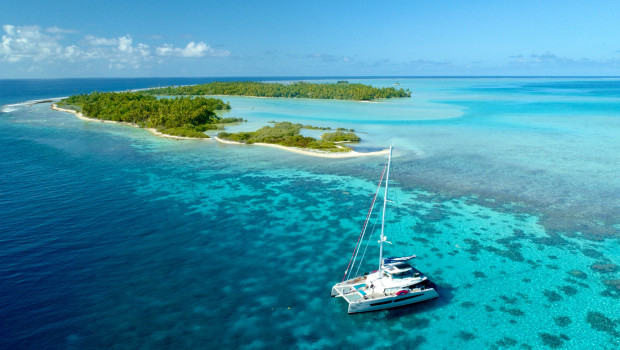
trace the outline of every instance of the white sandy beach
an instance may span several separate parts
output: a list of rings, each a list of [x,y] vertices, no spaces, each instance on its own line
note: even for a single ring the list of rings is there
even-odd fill
[[[162,133],[152,128],[145,128],[154,135],[161,137],[170,138],[180,140],[209,140],[213,139],[220,143],[227,144],[241,145],[248,146],[255,145],[276,148],[309,156],[327,158],[347,158],[371,156],[386,155],[389,153],[388,149],[380,151],[364,153],[353,151],[339,153],[325,152],[319,150],[303,149],[272,144],[262,143],[256,143],[249,145],[232,141],[223,140],[217,137],[207,138],[196,138],[175,136]],[[52,104],[51,109],[53,110],[70,113],[74,115],[78,118],[87,121],[104,123],[119,124],[139,128],[139,126],[130,123],[104,120],[86,117],[81,113],[73,110],[57,107],[56,104]]]
[[[274,144],[260,143],[246,144],[233,141],[223,140],[217,137],[212,138],[221,143],[227,144],[249,146],[255,145],[276,148],[310,156],[326,158],[344,158],[363,157],[368,156],[387,155],[389,152],[389,150],[385,150],[373,152],[363,153],[354,151],[338,153],[324,152],[319,150],[303,149],[278,145]]]

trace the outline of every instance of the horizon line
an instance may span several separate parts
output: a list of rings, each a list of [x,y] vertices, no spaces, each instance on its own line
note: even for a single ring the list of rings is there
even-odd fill
[[[620,78],[620,75],[327,75],[323,76],[317,75],[301,75],[297,76],[289,75],[258,75],[236,76],[152,76],[130,77],[77,77],[55,78],[10,78],[0,79],[0,81],[17,80],[54,80],[73,79],[77,80],[82,79],[86,80],[89,79],[204,79],[232,79],[236,78],[253,79],[263,78],[274,79],[287,79],[291,78],[298,79],[339,79],[343,78],[360,79],[371,79],[390,78],[399,79],[444,78]]]

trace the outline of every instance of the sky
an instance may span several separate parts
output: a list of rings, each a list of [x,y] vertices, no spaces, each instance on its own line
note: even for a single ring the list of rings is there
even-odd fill
[[[3,0],[0,6],[0,79],[107,77],[214,77],[259,76],[596,76],[620,76],[620,1],[527,0],[511,1],[450,1],[353,1],[260,1],[115,0],[61,1]]]

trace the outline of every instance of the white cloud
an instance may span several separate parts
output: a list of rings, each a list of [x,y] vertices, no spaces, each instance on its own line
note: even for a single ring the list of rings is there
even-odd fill
[[[114,38],[99,38],[91,35],[87,35],[84,39],[87,44],[93,46],[116,46],[118,43],[118,39]]]
[[[60,28],[55,26],[43,29],[38,26],[16,26],[7,24],[2,26],[4,33],[1,37],[0,46],[0,62],[7,62],[16,64],[23,63],[30,64],[30,67],[40,67],[45,64],[68,62],[83,62],[87,68],[94,64],[103,64],[110,69],[116,69],[139,68],[148,62],[165,63],[166,57],[179,57],[192,58],[226,56],[230,55],[230,51],[214,49],[203,42],[190,42],[184,47],[180,48],[167,44],[152,49],[147,43],[134,43],[132,36],[128,34],[114,38],[97,37],[92,35],[86,35],[79,42],[71,43],[70,38],[65,38],[63,34],[75,34],[75,31]]]
[[[126,36],[120,37],[118,40],[118,50],[122,52],[130,53],[130,55],[133,51],[132,43],[133,41],[131,37],[132,36],[127,35]]]
[[[72,46],[65,47],[61,56],[61,57],[66,59],[72,62],[79,59],[83,57],[85,57],[85,52],[80,48],[74,45],[70,45]]]
[[[77,31],[73,30],[60,28],[56,26],[52,26],[45,29],[46,32],[52,34],[73,34],[78,33]]]
[[[58,42],[58,38],[42,33],[39,26],[28,26],[18,27],[11,25],[3,25],[2,27],[5,33],[2,37],[0,49],[0,55],[2,59],[11,62],[17,62],[28,59],[38,61],[63,54],[63,48]]]
[[[541,54],[522,55],[522,54],[508,57],[511,59],[511,64],[516,65],[546,66],[564,66],[585,65],[607,63],[604,61],[597,61],[586,58],[576,59],[558,56],[550,52],[546,52]]]
[[[176,48],[169,44],[165,44],[162,46],[156,49],[157,54],[161,56],[195,57],[203,57],[207,56],[216,57],[222,57],[229,56],[230,52],[226,50],[222,50],[214,49],[205,43],[203,42],[196,43],[192,41],[184,48]]]
[[[352,61],[352,58],[345,56],[340,56],[329,54],[309,54],[304,57],[312,59],[318,59],[321,61],[330,63],[343,62],[348,62]]]

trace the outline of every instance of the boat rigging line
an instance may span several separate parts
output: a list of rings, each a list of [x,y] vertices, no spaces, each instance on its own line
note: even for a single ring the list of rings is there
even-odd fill
[[[368,225],[368,222],[371,216],[375,202],[383,180],[388,164],[386,161],[376,192],[373,197],[371,205],[368,212],[360,234],[359,236],[347,268],[344,273],[343,280],[341,281],[345,281],[350,268],[352,267],[352,261],[353,265],[359,251],[359,246]]]

